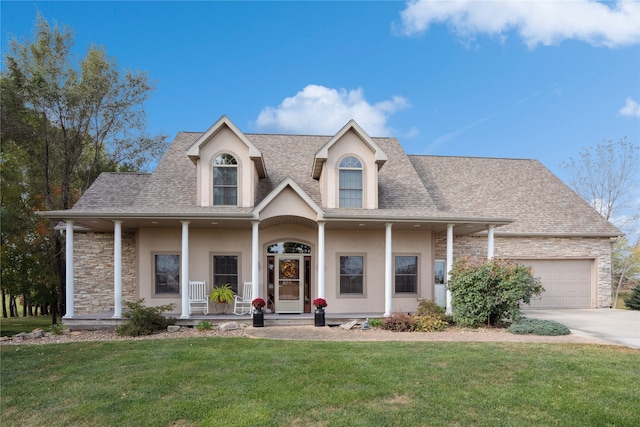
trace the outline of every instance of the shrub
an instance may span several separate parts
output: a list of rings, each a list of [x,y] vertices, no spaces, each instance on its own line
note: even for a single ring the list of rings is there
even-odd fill
[[[151,307],[144,306],[144,299],[140,299],[132,302],[126,302],[125,305],[131,310],[124,313],[125,322],[116,328],[116,333],[125,336],[132,336],[149,335],[164,329],[175,322],[175,318],[166,318],[161,314],[174,308],[174,304]]]
[[[522,319],[511,325],[507,330],[514,334],[527,335],[527,334],[548,336],[569,335],[570,331],[566,326],[557,322],[550,320],[526,319]]]
[[[54,335],[62,335],[64,332],[66,327],[61,321],[54,324],[53,323],[50,327],[50,332]]]
[[[470,258],[458,259],[451,272],[451,278],[448,285],[452,295],[452,304],[454,308],[453,318],[456,323],[462,326],[476,327],[483,323],[489,325],[496,324],[504,320],[517,321],[523,317],[520,307],[520,303],[529,304],[534,295],[539,295],[544,291],[539,279],[533,277],[531,268],[506,259],[480,260]]]
[[[430,316],[442,319],[443,320],[446,318],[445,313],[445,308],[440,306],[436,304],[434,300],[430,300],[420,299],[418,307],[415,313],[416,316]]]
[[[383,325],[383,320],[379,318],[371,318],[373,319],[369,319],[369,323],[370,327],[375,328],[381,328]]]
[[[205,320],[203,320],[196,324],[195,329],[199,331],[204,331],[211,330],[213,326],[211,323]]]
[[[412,330],[419,332],[432,332],[441,331],[448,327],[449,325],[445,319],[444,314],[442,316],[436,315],[418,315],[413,317],[414,325]]]
[[[408,332],[413,330],[415,323],[413,317],[401,313],[397,313],[383,319],[382,329],[387,330],[398,332]]]
[[[628,308],[632,310],[640,310],[640,284],[639,284],[632,289],[632,293],[629,297],[624,299],[624,302],[627,307]]]

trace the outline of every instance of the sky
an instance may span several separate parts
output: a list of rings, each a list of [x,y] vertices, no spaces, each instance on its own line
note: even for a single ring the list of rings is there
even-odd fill
[[[157,88],[145,106],[149,133],[173,137],[180,131],[204,131],[225,114],[245,133],[334,134],[353,117],[370,136],[396,136],[408,154],[524,158],[537,159],[563,180],[569,181],[561,162],[578,157],[581,150],[607,140],[627,139],[640,144],[640,1],[519,1],[257,2],[171,1],[110,2],[76,1],[72,2],[0,1],[2,51],[11,37],[30,39],[38,11],[49,21],[70,26],[75,32],[75,56],[82,57],[91,43],[100,46],[125,69],[146,71]]]

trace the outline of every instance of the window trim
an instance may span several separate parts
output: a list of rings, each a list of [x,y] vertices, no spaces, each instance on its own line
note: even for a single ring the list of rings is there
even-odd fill
[[[347,154],[340,159],[337,164],[337,204],[338,208],[347,209],[362,209],[365,205],[365,169],[364,162],[357,156],[353,154]],[[360,171],[360,175],[361,187],[359,188],[360,194],[360,206],[342,206],[341,201],[341,191],[343,190],[342,186],[341,173],[343,171]],[[360,165],[360,167],[353,167],[341,166],[342,163],[349,158],[355,159]],[[344,190],[359,190],[355,188],[344,188]]]
[[[367,298],[367,260],[366,253],[346,252],[344,253],[336,253],[336,285],[336,298]],[[341,257],[362,257],[363,270],[362,273],[362,293],[341,293],[341,286],[340,261]]]
[[[416,253],[394,253],[393,256],[393,295],[401,298],[402,297],[415,298],[420,296],[420,278],[421,274],[420,263],[420,254]],[[415,275],[416,279],[416,292],[397,292],[396,289],[396,261],[397,257],[416,257],[416,271]]]
[[[151,253],[151,264],[152,278],[152,296],[155,298],[175,298],[181,296],[182,286],[182,272],[181,253],[178,251],[155,251]],[[178,293],[157,293],[157,282],[156,259],[157,255],[173,255],[178,257],[178,269],[179,273],[178,278]]]
[[[210,268],[210,272],[209,276],[211,280],[211,289],[218,285],[215,281],[215,266],[214,257],[219,256],[235,256],[237,259],[237,289],[234,293],[238,294],[238,292],[241,288],[244,282],[241,278],[242,267],[241,269],[242,253],[240,252],[209,252]]]
[[[213,156],[211,163],[211,206],[239,206],[240,194],[240,163],[237,156],[228,151],[224,151]],[[235,196],[236,200],[236,204],[215,204],[216,197],[215,192],[216,185],[215,182],[215,168],[235,168],[236,172]],[[217,159],[224,155],[232,157],[236,164],[216,164]],[[234,186],[218,185],[217,188],[232,188]]]

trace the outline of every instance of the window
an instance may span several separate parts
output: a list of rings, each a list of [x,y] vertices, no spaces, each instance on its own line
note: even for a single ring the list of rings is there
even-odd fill
[[[362,196],[363,182],[362,177],[363,173],[361,161],[351,156],[343,159],[339,165],[339,208],[362,208]]]
[[[213,286],[220,286],[225,284],[229,284],[235,293],[238,293],[238,255],[213,255]]]
[[[395,256],[395,294],[417,294],[417,285],[418,281],[417,274],[417,256]]]
[[[155,286],[155,294],[180,294],[180,259],[178,254],[158,254],[154,256]]]
[[[236,159],[231,154],[221,154],[215,158],[213,165],[213,205],[237,205],[237,172],[238,168]]]
[[[364,256],[340,256],[340,273],[339,277],[340,287],[339,291],[341,295],[364,295]]]

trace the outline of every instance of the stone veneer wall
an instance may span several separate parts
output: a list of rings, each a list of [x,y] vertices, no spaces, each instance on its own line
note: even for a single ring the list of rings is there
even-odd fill
[[[113,312],[114,306],[114,238],[113,233],[83,232],[74,232],[74,310],[77,315],[93,313]],[[136,284],[136,244],[135,233],[122,233],[122,301],[134,301],[137,297]]]
[[[552,259],[591,258],[596,260],[597,266],[597,307],[611,307],[611,241],[607,238],[571,237],[514,237],[496,236],[494,240],[494,252],[496,257],[511,258],[523,258]],[[487,236],[455,236],[453,248],[454,252],[454,260],[466,256],[487,257]],[[435,256],[439,259],[446,259],[446,236],[435,236]]]

